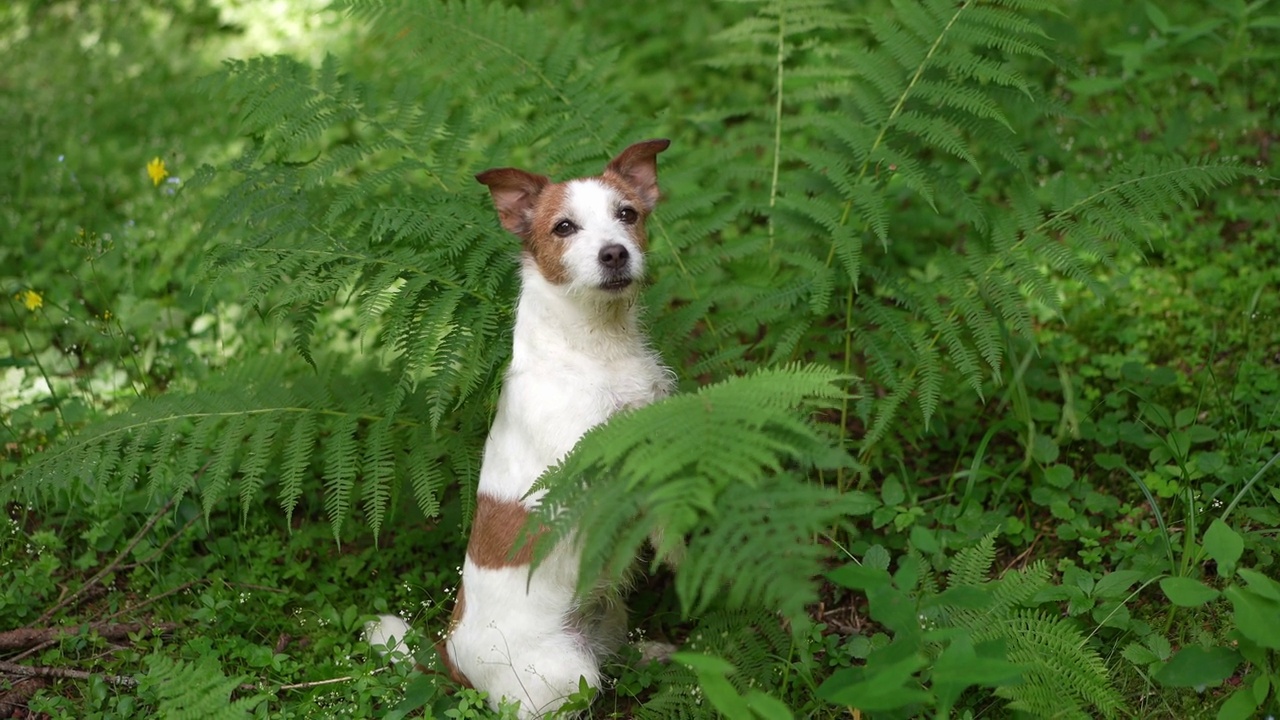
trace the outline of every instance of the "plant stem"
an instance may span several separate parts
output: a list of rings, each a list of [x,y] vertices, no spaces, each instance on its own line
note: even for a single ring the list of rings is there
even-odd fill
[[[773,161],[769,203],[770,210],[768,223],[769,245],[770,250],[774,250],[775,234],[775,226],[773,214],[777,199],[779,180],[783,101],[784,91],[785,37],[785,2],[778,4],[778,18],[776,88],[774,134]]]

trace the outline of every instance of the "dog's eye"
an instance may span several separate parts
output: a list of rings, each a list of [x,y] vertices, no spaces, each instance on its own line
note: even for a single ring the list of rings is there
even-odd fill
[[[563,238],[573,234],[579,228],[571,222],[567,220],[562,220],[554,226],[552,232],[556,235]]]
[[[635,209],[628,207],[623,207],[618,210],[617,215],[618,219],[625,224],[634,224],[638,219],[638,214]]]

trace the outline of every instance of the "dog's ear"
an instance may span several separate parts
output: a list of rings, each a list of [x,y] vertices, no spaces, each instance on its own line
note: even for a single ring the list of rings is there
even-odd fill
[[[660,196],[657,180],[657,165],[656,156],[670,145],[670,139],[652,139],[631,145],[609,162],[605,169],[605,174],[614,174],[637,191],[645,204],[647,210],[652,210],[656,205]]]
[[[532,228],[533,209],[540,194],[550,182],[549,178],[514,168],[498,168],[484,171],[475,176],[478,181],[489,188],[502,225],[508,231],[522,238],[528,238]]]

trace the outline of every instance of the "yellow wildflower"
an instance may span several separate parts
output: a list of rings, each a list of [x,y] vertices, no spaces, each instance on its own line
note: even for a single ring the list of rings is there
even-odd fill
[[[17,294],[14,298],[21,301],[29,311],[35,311],[41,308],[44,302],[42,296],[36,290],[28,289]]]
[[[164,161],[160,157],[155,157],[147,164],[146,169],[149,176],[153,182],[153,186],[158,186],[169,174],[166,169]]]

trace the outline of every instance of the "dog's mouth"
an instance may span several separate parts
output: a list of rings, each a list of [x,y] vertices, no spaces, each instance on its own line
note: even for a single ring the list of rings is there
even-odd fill
[[[600,288],[607,291],[618,292],[628,288],[633,282],[632,278],[627,276],[608,279],[601,283]]]

